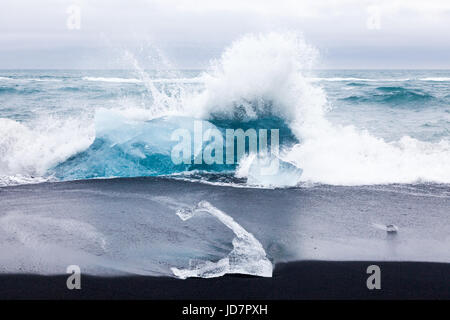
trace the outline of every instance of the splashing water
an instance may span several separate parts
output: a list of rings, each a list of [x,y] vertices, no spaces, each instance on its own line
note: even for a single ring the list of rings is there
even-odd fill
[[[450,147],[447,114],[440,111],[432,120],[442,128],[436,140],[420,140],[404,133],[400,138],[387,140],[381,137],[383,132],[370,132],[353,124],[336,124],[328,119],[332,104],[324,91],[322,78],[306,76],[315,64],[317,51],[295,33],[271,33],[259,35],[247,35],[232,43],[218,60],[212,62],[209,70],[193,76],[194,81],[183,82],[181,78],[157,80],[141,67],[132,54],[126,54],[139,79],[121,76],[80,78],[83,84],[79,94],[87,95],[89,103],[94,103],[95,120],[60,118],[41,121],[40,125],[0,118],[0,175],[4,185],[17,181],[39,181],[54,176],[61,180],[116,176],[121,177],[171,174],[200,169],[195,167],[175,168],[165,153],[168,147],[163,148],[154,140],[171,134],[175,127],[166,126],[167,123],[189,123],[197,119],[203,119],[219,129],[248,127],[277,128],[286,132],[281,138],[279,160],[288,165],[268,180],[245,176],[245,170],[238,170],[237,175],[253,184],[276,186],[292,186],[309,182],[339,185],[356,185],[425,182],[450,183]],[[349,88],[364,93],[368,83],[375,83],[375,92],[368,93],[367,98],[393,107],[392,95],[402,93],[402,99],[395,99],[395,107],[398,103],[409,105],[409,100],[417,97],[403,92],[420,92],[415,89],[399,89],[393,93],[379,88],[391,88],[384,79],[371,79],[363,76],[331,77],[329,83],[338,85],[341,81],[362,84]],[[112,105],[95,105],[98,92],[103,90],[108,85],[108,92],[125,91],[125,99],[112,100]],[[446,76],[421,75],[420,77],[396,77],[396,89],[406,85],[403,81],[417,81],[421,86],[428,79],[445,81]],[[60,82],[33,82],[33,86],[56,86],[54,90],[71,88],[64,77]],[[447,103],[445,93],[440,93],[420,103]],[[92,128],[109,120],[115,120],[115,136],[107,131],[108,126]],[[429,117],[429,112],[412,113],[406,107],[402,111],[420,123],[417,113]],[[128,138],[126,142],[120,139],[105,140],[104,137],[121,137],[118,126]],[[215,166],[200,168],[207,172],[223,172]],[[142,134],[142,130],[146,132],[158,131],[159,137]],[[376,116],[390,121],[384,110]],[[352,101],[344,98],[345,103],[356,104],[366,100]],[[287,183],[289,172],[297,173]],[[246,167],[242,164],[231,169]],[[42,129],[52,121],[48,129]],[[126,101],[121,106],[117,101]]]

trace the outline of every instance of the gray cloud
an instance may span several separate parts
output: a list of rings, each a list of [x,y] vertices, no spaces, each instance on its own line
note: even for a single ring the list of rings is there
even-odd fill
[[[205,67],[211,58],[217,57],[226,45],[241,35],[250,32],[265,32],[275,30],[294,30],[303,33],[308,42],[318,47],[322,54],[320,67],[341,68],[364,67],[411,68],[415,67],[432,68],[450,68],[450,41],[447,34],[450,29],[450,4],[446,1],[433,0],[425,2],[413,0],[403,1],[359,1],[353,0],[291,1],[287,0],[263,1],[166,0],[162,1],[138,0],[99,0],[95,1],[77,0],[43,0],[39,1],[7,0],[2,2],[0,14],[0,68],[129,68],[122,56],[125,51],[131,51],[137,55],[145,67],[153,67],[166,58],[175,67]],[[68,30],[66,24],[68,16],[66,10],[70,5],[78,5],[81,9],[81,30]],[[369,29],[366,24],[371,11],[367,9],[375,4],[379,14],[379,29]],[[159,52],[155,57],[156,47]]]

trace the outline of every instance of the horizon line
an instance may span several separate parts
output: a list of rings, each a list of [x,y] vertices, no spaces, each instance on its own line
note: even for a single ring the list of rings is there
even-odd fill
[[[446,67],[438,68],[434,67],[430,68],[380,68],[366,67],[362,68],[356,67],[352,68],[348,67],[339,67],[335,68],[318,68],[302,69],[302,71],[316,71],[339,70],[343,71],[348,70],[358,70],[363,71],[378,70],[417,71],[423,70],[434,71],[450,71],[450,67]],[[52,71],[132,71],[136,69],[128,68],[0,68],[0,71],[37,71],[41,70]],[[206,71],[211,69],[209,68],[193,68],[186,67],[182,68],[158,69],[153,68],[145,69],[143,70],[150,71]]]

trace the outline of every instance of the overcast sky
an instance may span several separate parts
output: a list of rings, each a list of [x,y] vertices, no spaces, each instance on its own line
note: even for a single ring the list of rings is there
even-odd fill
[[[132,52],[145,67],[160,65],[177,68],[201,68],[207,66],[210,59],[219,56],[225,46],[242,34],[286,30],[301,32],[307,41],[320,50],[320,68],[450,68],[450,0],[386,0],[376,1],[354,0],[312,0],[308,1],[292,0],[196,0],[2,0],[0,7],[0,68],[129,68],[123,57],[125,52]],[[78,29],[77,8],[81,9]]]

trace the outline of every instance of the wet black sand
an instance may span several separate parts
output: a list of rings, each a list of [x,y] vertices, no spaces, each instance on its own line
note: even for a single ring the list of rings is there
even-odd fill
[[[450,200],[448,185],[402,185],[359,187],[343,187],[321,186],[310,188],[266,190],[212,186],[205,184],[154,178],[136,178],[49,183],[0,188],[0,217],[12,218],[3,220],[3,231],[7,230],[12,221],[20,227],[27,226],[28,217],[41,217],[40,224],[27,229],[36,240],[25,244],[17,240],[11,230],[0,237],[0,270],[0,299],[230,299],[234,300],[249,299],[450,299],[450,263],[406,262],[411,254],[416,260],[429,261],[448,261],[449,209]],[[260,241],[273,261],[282,261],[286,257],[297,262],[276,264],[272,278],[229,275],[220,278],[179,280],[174,278],[130,275],[107,253],[113,249],[121,253],[138,243],[143,251],[125,261],[134,267],[152,270],[159,263],[160,255],[143,250],[159,244],[170,244],[177,239],[163,236],[173,234],[202,235],[175,243],[187,251],[221,237],[219,233],[203,234],[207,230],[200,219],[189,224],[183,223],[174,213],[179,206],[192,206],[202,200],[207,200],[231,216]],[[47,252],[35,252],[36,248],[50,244],[73,249],[64,254],[51,252],[59,264],[52,266],[56,273],[64,272],[66,266],[75,263],[84,268],[98,262],[96,254],[91,255],[92,260],[73,261],[71,253],[84,248],[72,247],[74,239],[52,238],[53,222],[62,218],[87,223],[106,236],[109,250],[100,252],[105,258],[103,268],[111,264],[111,268],[124,276],[99,277],[82,274],[81,290],[68,290],[66,286],[67,275],[45,276],[34,274],[11,274],[17,267],[11,261],[20,256],[22,263],[34,263],[37,268],[40,261],[27,256],[30,252],[47,259]],[[369,290],[366,285],[368,266],[374,264],[381,267],[381,290]],[[392,237],[372,226],[373,222],[394,223],[400,227],[399,233]],[[309,261],[316,251],[326,257],[322,260]],[[340,256],[360,261],[322,261],[327,260],[349,260]],[[128,242],[128,234],[137,240]],[[292,258],[292,251],[301,257]],[[197,232],[185,232],[187,227]],[[227,253],[220,252],[219,258]],[[162,236],[153,239],[154,234]]]

